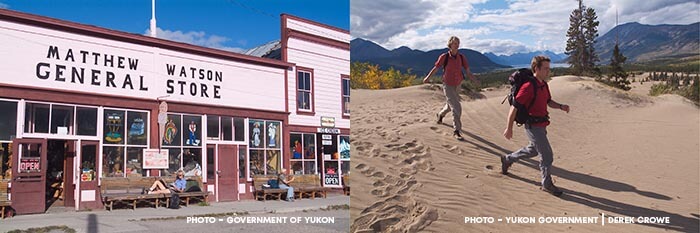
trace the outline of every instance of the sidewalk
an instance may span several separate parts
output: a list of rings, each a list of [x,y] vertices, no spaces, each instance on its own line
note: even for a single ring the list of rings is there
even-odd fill
[[[179,209],[168,209],[163,207],[155,208],[140,207],[135,210],[127,209],[116,209],[112,211],[101,210],[77,212],[49,213],[45,214],[22,215],[4,219],[0,219],[0,233],[18,229],[23,230],[30,228],[65,225],[79,232],[88,232],[88,229],[96,229],[100,232],[112,232],[141,231],[146,230],[142,225],[133,223],[142,219],[186,217],[198,215],[221,214],[225,217],[232,216],[232,213],[238,213],[247,212],[251,215],[267,213],[281,213],[298,212],[306,210],[316,210],[330,206],[341,205],[349,205],[350,201],[349,196],[341,195],[329,195],[328,198],[302,199],[294,202],[278,201],[261,201],[247,200],[235,202],[213,202],[208,206],[201,206],[194,204],[187,207],[183,206]]]

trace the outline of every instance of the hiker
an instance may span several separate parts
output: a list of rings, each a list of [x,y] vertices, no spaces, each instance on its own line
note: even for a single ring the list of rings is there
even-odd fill
[[[286,200],[290,202],[294,202],[294,188],[289,184],[295,179],[292,175],[290,179],[287,179],[286,175],[285,174],[287,171],[287,169],[283,168],[281,173],[279,173],[278,178],[279,189],[287,189],[287,193]]]
[[[528,117],[524,124],[525,131],[530,144],[510,154],[501,156],[501,161],[502,165],[501,169],[503,174],[507,174],[509,167],[520,159],[533,157],[539,154],[541,157],[540,167],[542,179],[541,184],[541,189],[556,196],[560,196],[563,192],[556,187],[552,181],[551,175],[551,171],[553,160],[553,152],[547,137],[546,127],[550,124],[548,115],[547,106],[561,110],[568,113],[570,109],[569,105],[561,104],[551,99],[551,95],[547,84],[544,80],[549,76],[550,68],[550,59],[545,56],[535,56],[531,62],[531,68],[534,73],[536,87],[532,87],[532,82],[524,82],[517,93],[514,97],[514,102],[510,109],[508,116],[507,127],[503,134],[505,138],[510,140],[513,134],[512,129],[517,112],[522,110],[527,111]]]
[[[168,194],[172,192],[178,192],[176,193],[184,192],[186,187],[186,182],[184,173],[182,170],[178,170],[176,173],[177,178],[173,184],[169,189],[167,183],[161,179],[155,181],[153,185],[148,189],[143,192],[149,194]]]
[[[453,136],[459,140],[463,140],[461,133],[461,107],[459,95],[459,91],[463,76],[462,67],[466,70],[467,75],[476,85],[480,85],[478,81],[471,72],[466,57],[459,52],[460,39],[453,35],[448,41],[447,46],[450,50],[447,52],[442,54],[435,63],[434,66],[423,80],[423,83],[428,83],[430,78],[434,72],[440,68],[443,68],[443,91],[447,102],[440,112],[436,115],[438,124],[442,124],[442,119],[450,110],[452,111],[454,124],[453,125],[454,131]]]

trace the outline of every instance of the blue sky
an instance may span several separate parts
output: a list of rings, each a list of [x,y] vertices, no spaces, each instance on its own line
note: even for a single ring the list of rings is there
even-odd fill
[[[563,52],[565,48],[566,34],[569,24],[569,15],[578,5],[578,1],[571,0],[395,0],[351,0],[350,30],[353,36],[370,40],[388,49],[404,46],[425,51],[435,49],[445,48],[446,41],[452,34],[461,38],[461,47],[484,52],[492,52],[500,55],[545,50]],[[595,9],[600,22],[599,35],[601,36],[614,27],[616,10],[619,14],[619,23],[636,22],[652,25],[665,24],[688,24],[700,21],[700,0],[583,0],[584,5]]]
[[[196,1],[174,0],[156,0],[156,16],[158,31],[158,37],[202,46],[234,51],[242,51],[280,38],[280,13],[286,13],[343,29],[349,30],[349,1],[299,0],[200,0]],[[0,7],[12,10],[117,30],[138,34],[147,34],[151,17],[151,0],[0,0]]]

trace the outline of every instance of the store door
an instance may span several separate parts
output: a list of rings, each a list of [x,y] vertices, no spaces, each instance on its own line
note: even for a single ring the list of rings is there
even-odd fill
[[[77,170],[80,184],[80,190],[79,195],[80,204],[79,206],[81,210],[90,209],[98,209],[102,208],[101,199],[99,195],[98,180],[99,176],[96,169],[98,154],[98,149],[99,141],[82,141],[80,147],[80,158],[79,169]]]
[[[238,167],[237,163],[238,161],[236,147],[235,145],[219,145],[217,155],[218,165],[216,173],[217,175],[218,185],[219,201],[238,201]]]
[[[15,139],[13,142],[13,153],[12,157],[13,165],[13,177],[11,185],[11,191],[12,205],[17,214],[22,214],[45,213],[45,187],[47,167],[47,151],[46,147],[47,143],[46,139]]]

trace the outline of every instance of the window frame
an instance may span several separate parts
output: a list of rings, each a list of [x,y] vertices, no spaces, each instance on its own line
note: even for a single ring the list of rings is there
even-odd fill
[[[314,87],[315,89],[314,80],[314,71],[312,68],[302,67],[298,66],[296,70],[295,89],[295,105],[297,114],[302,115],[315,115],[315,98]],[[299,89],[299,73],[309,73],[309,90]],[[303,92],[309,92],[309,109],[299,108],[299,92]]]
[[[350,77],[351,76],[342,74],[341,77],[341,90],[340,88],[341,94],[341,114],[344,120],[345,119],[349,119],[350,117],[349,103],[350,103]],[[347,80],[348,88],[348,93],[346,96],[344,91],[345,83]],[[349,99],[346,103],[345,98]],[[348,110],[346,113],[346,109]]]

